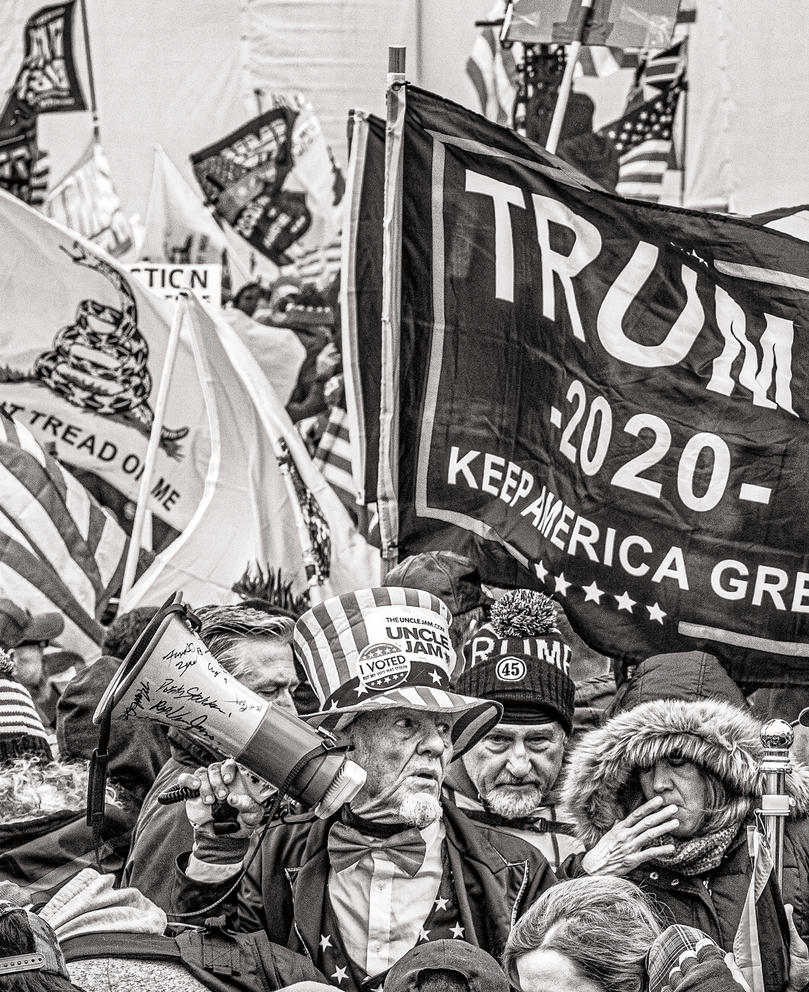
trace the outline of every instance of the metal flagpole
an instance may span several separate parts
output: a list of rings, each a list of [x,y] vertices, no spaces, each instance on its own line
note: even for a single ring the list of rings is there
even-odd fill
[[[100,130],[94,81],[94,77],[91,53],[88,22],[86,6],[86,0],[80,0],[80,4],[81,12],[87,64],[90,99],[90,108],[92,116],[93,134],[95,140],[99,142],[100,136]]]
[[[567,61],[563,77],[558,91],[557,100],[546,144],[547,152],[555,153],[558,143],[572,85],[574,71],[577,64],[582,43],[593,5],[593,0],[583,0],[577,14],[573,39],[567,50]]]
[[[399,386],[401,275],[402,176],[403,138],[406,99],[405,70],[406,48],[390,46],[386,96],[386,123],[383,242],[380,428],[377,501],[384,575],[396,565],[398,557],[398,540]]]
[[[151,483],[164,420],[170,384],[178,346],[183,319],[187,311],[188,291],[182,291],[179,295],[169,334],[161,378],[155,403],[154,416],[144,461],[135,514],[119,600],[119,606],[133,586],[142,539],[144,524],[148,505]]]

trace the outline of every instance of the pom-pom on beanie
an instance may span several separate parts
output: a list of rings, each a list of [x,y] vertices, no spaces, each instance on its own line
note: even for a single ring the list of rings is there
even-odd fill
[[[508,593],[492,605],[490,621],[476,630],[463,646],[463,670],[454,683],[458,692],[501,703],[504,708],[501,723],[527,724],[559,721],[566,733],[571,734],[574,708],[575,685],[569,674],[571,649],[557,630],[557,605],[543,593],[520,589]]]

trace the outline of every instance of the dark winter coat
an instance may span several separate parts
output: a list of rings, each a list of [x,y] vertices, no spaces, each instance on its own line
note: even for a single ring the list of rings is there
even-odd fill
[[[308,954],[316,962],[321,922],[329,872],[327,836],[334,819],[274,826],[262,843],[259,853],[239,888],[237,904],[226,903],[231,927],[244,931],[266,930],[271,941]],[[453,875],[466,940],[499,957],[509,932],[515,921],[556,879],[546,860],[532,846],[496,828],[474,824],[452,804],[444,804],[446,848]],[[178,864],[174,893],[176,911],[189,911],[211,902],[225,892],[234,880],[217,885],[206,885],[188,878],[182,869],[188,858]]]
[[[136,805],[125,798],[121,806],[107,804],[100,845],[96,853],[92,829],[86,825],[86,811],[60,811],[18,822],[0,825],[0,881],[14,882],[37,894],[37,901],[47,900],[82,869],[100,864],[100,871],[114,875],[120,880],[137,814]]]
[[[730,807],[738,809],[738,831],[717,868],[703,875],[689,875],[647,863],[626,876],[654,898],[670,921],[695,927],[710,935],[725,950],[731,949],[749,887],[752,866],[747,843],[747,826],[755,821],[745,807],[756,806],[763,791],[759,724],[750,713],[728,703],[712,700],[668,700],[651,700],[613,718],[601,728],[583,736],[572,757],[563,789],[564,818],[572,820],[586,849],[590,850],[617,820],[623,819],[631,810],[627,806],[640,768],[648,768],[674,752],[718,778],[728,792]],[[796,801],[792,817],[787,823],[784,850],[784,899],[795,906],[795,924],[805,940],[809,930],[809,776],[809,769],[798,765],[788,777],[788,788]],[[778,992],[785,987],[783,935],[786,931],[781,898],[772,877],[757,905],[767,990]]]
[[[124,871],[124,884],[138,889],[166,912],[170,911],[175,862],[180,855],[191,848],[193,841],[193,829],[185,814],[185,804],[181,802],[166,806],[159,804],[157,798],[160,793],[176,786],[178,776],[184,772],[192,773],[220,757],[185,733],[172,729],[168,736],[172,755],[160,770],[143,802]]]

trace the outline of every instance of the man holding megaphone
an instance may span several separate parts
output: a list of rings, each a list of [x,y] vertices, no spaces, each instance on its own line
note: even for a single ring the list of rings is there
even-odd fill
[[[389,968],[413,946],[438,939],[463,939],[498,956],[513,922],[556,878],[538,850],[497,828],[471,822],[455,807],[441,801],[446,766],[490,730],[501,714],[500,704],[450,692],[450,682],[457,660],[449,639],[450,612],[441,600],[422,590],[389,587],[359,591],[325,601],[304,614],[297,623],[292,644],[320,701],[320,711],[305,717],[308,724],[345,737],[353,747],[352,760],[365,771],[365,782],[347,803],[326,819],[272,825],[262,841],[258,855],[230,895],[263,812],[258,791],[232,758],[179,777],[179,786],[200,792],[186,807],[194,829],[194,851],[178,860],[174,891],[176,912],[200,910],[221,896],[233,926],[244,931],[266,930],[271,940],[308,954],[323,974],[342,990],[380,987]],[[216,830],[211,812],[217,799],[238,811],[238,828],[226,834]]]

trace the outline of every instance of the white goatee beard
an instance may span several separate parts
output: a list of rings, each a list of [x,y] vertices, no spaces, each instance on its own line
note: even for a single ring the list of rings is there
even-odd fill
[[[538,789],[533,789],[526,794],[507,789],[496,788],[484,797],[485,804],[490,811],[506,819],[517,819],[527,817],[533,814],[542,804],[542,795]]]
[[[441,817],[442,813],[441,804],[436,797],[427,793],[416,793],[407,796],[403,799],[397,811],[397,815],[403,819],[409,826],[414,826],[419,829],[423,829]]]

